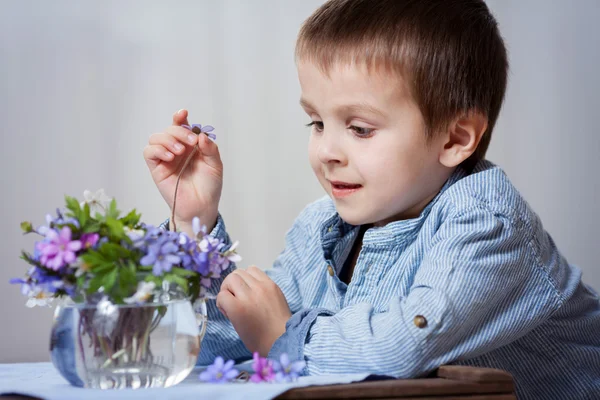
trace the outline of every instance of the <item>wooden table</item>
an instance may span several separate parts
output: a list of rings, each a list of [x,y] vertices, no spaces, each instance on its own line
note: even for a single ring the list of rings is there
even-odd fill
[[[406,400],[413,399],[452,400],[459,399],[482,400],[516,400],[513,378],[510,374],[502,370],[461,366],[442,366],[428,378],[412,379],[382,380],[339,385],[305,387],[290,390],[277,397],[277,399],[345,399],[349,398],[358,399],[399,399]]]

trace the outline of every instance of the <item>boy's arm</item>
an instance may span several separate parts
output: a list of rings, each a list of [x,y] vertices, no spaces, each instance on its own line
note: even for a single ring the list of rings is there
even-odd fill
[[[215,300],[206,300],[208,316],[207,330],[201,345],[201,350],[198,361],[198,365],[207,365],[212,363],[217,356],[238,361],[252,358],[252,355],[243,343],[229,320],[217,309]],[[296,278],[290,271],[289,266],[300,263],[301,252],[307,239],[305,231],[299,222],[295,222],[292,228],[287,232],[285,248],[275,261],[272,269],[265,271],[279,287],[285,296],[292,313],[302,308],[302,300]],[[210,235],[223,241],[225,250],[232,244],[221,215],[219,213],[216,225]],[[236,269],[236,265],[232,262],[230,267],[222,274],[220,279],[214,281],[208,293],[217,296],[224,278]],[[169,220],[159,226],[163,229],[169,229]]]
[[[288,353],[290,359],[305,359],[309,373],[337,373],[368,372],[406,378],[424,375],[442,365],[460,359],[468,359],[512,342],[533,329],[552,314],[561,304],[562,298],[534,253],[525,226],[518,226],[510,219],[482,209],[474,209],[444,223],[437,232],[434,245],[424,258],[416,274],[408,296],[392,300],[387,311],[377,313],[370,304],[356,304],[345,308],[336,313],[323,309],[303,310],[295,313],[286,325],[286,331],[273,345],[269,357],[277,359],[282,352]]]

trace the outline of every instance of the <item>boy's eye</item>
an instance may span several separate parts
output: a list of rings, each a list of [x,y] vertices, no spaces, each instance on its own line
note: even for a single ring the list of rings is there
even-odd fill
[[[371,128],[367,128],[355,126],[351,126],[348,128],[352,130],[360,137],[367,137],[371,136],[371,135],[375,129]]]
[[[313,121],[305,126],[309,127],[313,127],[313,125],[315,129],[320,132],[323,131],[324,127],[324,125],[322,121]]]

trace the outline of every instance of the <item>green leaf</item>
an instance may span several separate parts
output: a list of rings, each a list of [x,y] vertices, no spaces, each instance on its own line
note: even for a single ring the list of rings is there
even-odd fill
[[[102,244],[98,250],[101,255],[107,260],[111,260],[116,261],[123,258],[129,258],[131,255],[131,251],[117,244],[108,242]]]
[[[75,218],[79,220],[81,212],[81,210],[79,202],[74,198],[70,196],[66,195],[65,198],[66,205],[68,210],[70,210]]]
[[[92,268],[93,268],[111,261],[107,259],[102,255],[102,254],[95,250],[94,250],[89,249],[85,254],[81,255],[82,260]]]
[[[102,288],[106,274],[107,273],[100,273],[96,275],[90,280],[89,285],[87,289],[87,293],[90,294],[96,293],[101,286]]]
[[[82,289],[84,285],[87,278],[85,274],[83,275],[79,275],[81,276],[77,277],[76,283],[76,287]]]
[[[110,203],[107,211],[106,212],[106,217],[108,221],[108,218],[117,219],[119,218],[119,214],[120,214],[119,210],[117,208],[116,200],[113,198]]]
[[[90,208],[88,203],[84,203],[84,206],[82,211],[80,214],[79,223],[80,221],[80,226],[83,227],[87,224],[88,220],[90,220]]]
[[[191,277],[197,276],[198,274],[197,272],[178,267],[174,267],[171,269],[171,273],[175,274],[175,275],[188,278]]]
[[[112,217],[107,216],[106,221],[106,225],[108,228],[109,235],[111,239],[120,240],[125,239],[126,236],[124,230],[123,224],[118,220]]]
[[[136,290],[137,286],[137,281],[136,276],[135,265],[130,261],[127,266],[119,268],[119,287],[122,297],[127,297]]]
[[[47,269],[43,266],[42,266],[40,262],[35,260],[31,254],[24,251],[21,251],[21,255],[20,258],[25,261],[31,265],[35,266],[45,269]]]
[[[145,278],[144,280],[147,282],[153,282],[155,283],[157,287],[161,287],[162,283],[162,279],[152,274],[148,274]]]
[[[89,294],[94,293],[98,291],[100,287],[103,287],[105,292],[109,292],[115,284],[117,276],[117,268],[112,268],[98,273],[91,279],[87,291]]]
[[[138,214],[134,208],[133,210],[129,212],[126,216],[120,219],[120,220],[125,226],[134,227],[138,224],[142,214]]]
[[[90,268],[90,272],[94,274],[103,274],[108,272],[113,269],[117,268],[115,264],[113,262],[107,261],[107,262],[99,264],[95,266]]]
[[[90,219],[85,226],[82,230],[83,233],[96,233],[100,231],[101,227],[101,222],[93,220]]]
[[[164,279],[168,281],[176,284],[181,287],[186,294],[188,293],[188,280],[180,276],[178,276],[174,274],[168,274],[164,276]]]
[[[189,283],[189,292],[190,300],[193,304],[194,303],[196,299],[198,299],[200,291],[200,283],[199,279],[192,279]]]
[[[117,268],[116,268],[106,274],[106,277],[103,285],[106,292],[110,292],[115,284],[116,282],[118,272]]]

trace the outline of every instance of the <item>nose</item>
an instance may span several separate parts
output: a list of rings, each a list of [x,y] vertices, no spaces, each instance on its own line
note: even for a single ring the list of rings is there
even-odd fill
[[[324,164],[346,164],[346,156],[343,150],[342,136],[332,131],[328,131],[325,129],[321,134],[319,140],[317,153],[319,161]]]

